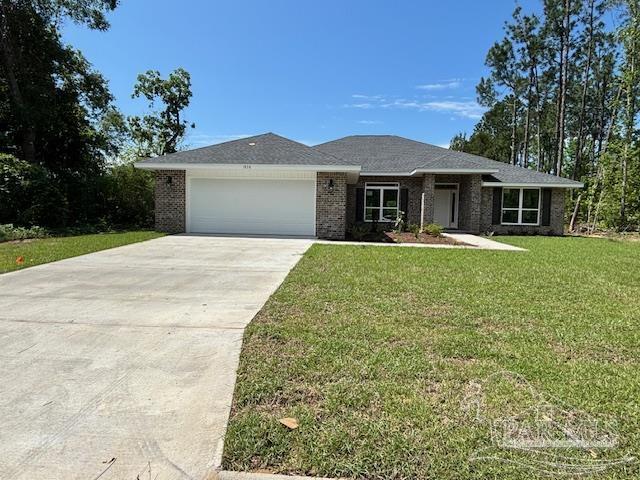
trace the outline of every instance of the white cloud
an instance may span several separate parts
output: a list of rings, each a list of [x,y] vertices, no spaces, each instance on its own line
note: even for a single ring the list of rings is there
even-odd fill
[[[383,122],[376,120],[361,120],[357,121],[358,124],[367,125],[375,125],[382,124]]]
[[[373,108],[376,106],[372,103],[355,103],[351,104],[344,104],[343,107],[346,108],[367,109]]]
[[[475,101],[454,101],[446,100],[444,101],[432,101],[426,102],[422,105],[422,109],[450,113],[462,117],[473,119],[480,119],[485,109]]]
[[[460,87],[462,83],[461,79],[450,79],[439,82],[419,85],[415,86],[418,89],[431,91],[436,90],[455,89]]]
[[[393,102],[380,105],[383,108],[391,108],[412,109],[420,111],[433,111],[452,114],[461,117],[472,119],[481,119],[484,109],[475,101],[457,101],[451,100],[433,101],[397,100]]]
[[[343,108],[368,109],[377,107],[381,103],[386,101],[384,95],[372,95],[356,94],[352,94],[350,97],[357,101],[353,103],[344,104]]]
[[[383,95],[368,95],[358,94],[354,94],[350,96],[355,99],[368,100],[378,101],[383,99]]]
[[[377,109],[404,109],[420,111],[432,111],[451,114],[459,118],[480,119],[485,110],[476,101],[467,97],[455,97],[449,96],[439,99],[408,99],[400,98],[392,99],[381,95],[369,96],[358,94],[351,97],[366,100],[366,101],[344,104],[342,108],[350,108],[364,110]],[[371,124],[366,120],[357,122],[363,124]]]
[[[436,146],[447,149],[449,149],[450,145],[450,143],[446,143],[444,144],[437,144]]]

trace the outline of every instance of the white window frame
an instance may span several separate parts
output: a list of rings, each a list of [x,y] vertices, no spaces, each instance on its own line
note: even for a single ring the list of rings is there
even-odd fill
[[[542,193],[540,188],[522,187],[504,187],[501,192],[502,196],[501,201],[501,224],[506,225],[539,226],[541,221],[541,213]],[[523,190],[538,190],[538,204],[537,208],[523,208]],[[506,190],[517,190],[519,196],[518,207],[504,207],[504,196]],[[523,211],[537,211],[537,223],[522,223],[522,215]],[[518,211],[518,222],[504,222],[503,219],[505,210],[510,211]]]
[[[367,182],[365,185],[363,207],[363,218],[365,222],[373,223],[374,219],[368,220],[366,214],[367,208],[379,208],[379,216],[377,220],[375,220],[378,223],[387,223],[395,221],[400,210],[400,186],[398,182]],[[384,197],[384,190],[397,190],[397,196],[396,217],[390,220],[384,218],[383,215],[384,210],[394,208],[392,207],[383,207]],[[380,190],[380,203],[378,207],[367,207],[367,190]]]

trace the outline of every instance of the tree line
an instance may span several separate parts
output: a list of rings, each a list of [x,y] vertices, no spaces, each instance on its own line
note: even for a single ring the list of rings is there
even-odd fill
[[[570,229],[592,231],[601,228],[636,231],[640,224],[640,144],[638,140],[638,116],[640,85],[640,0],[542,0],[542,14],[524,12],[520,6],[516,6],[511,20],[505,23],[504,37],[489,49],[485,62],[490,72],[476,87],[478,102],[487,109],[469,137],[461,132],[452,139],[450,148],[489,157],[523,167],[581,181],[586,185],[582,191],[574,191],[568,201]]]
[[[152,225],[153,201],[153,179],[150,173],[135,169],[132,164],[138,158],[175,152],[180,146],[190,125],[182,116],[191,99],[191,83],[189,73],[179,68],[163,79],[158,71],[146,71],[132,81],[132,97],[146,99],[150,112],[142,116],[126,116],[116,108],[106,80],[76,48],[62,41],[61,24],[67,20],[101,32],[109,28],[108,14],[118,7],[118,0],[0,0],[0,222],[61,228],[91,225],[101,227],[146,227]]]

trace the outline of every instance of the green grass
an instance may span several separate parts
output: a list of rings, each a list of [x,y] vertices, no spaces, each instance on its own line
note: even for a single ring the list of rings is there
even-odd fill
[[[156,238],[164,234],[151,231],[132,231],[121,233],[109,233],[39,239],[16,242],[10,242],[0,243],[0,273],[7,272],[54,261],[133,243]],[[20,265],[16,261],[18,257],[24,257],[24,263]]]
[[[520,463],[470,460],[482,448],[497,451],[491,439],[491,422],[517,413],[546,399],[553,404],[600,421],[617,421],[612,430],[619,435],[618,447],[610,450],[556,452],[589,462],[640,453],[640,243],[584,238],[501,237],[501,241],[528,248],[529,252],[510,252],[314,245],[246,330],[223,462],[225,469],[378,479],[430,478],[437,479],[532,478],[539,474],[523,465],[540,458],[529,452],[498,449],[498,455]],[[638,463],[610,468],[596,478],[639,478]],[[481,384],[486,398],[479,421],[475,417],[474,390]],[[301,427],[291,431],[277,422],[281,417],[297,417]],[[503,370],[520,376],[499,375],[482,384],[483,379]],[[525,381],[541,396],[531,394]]]

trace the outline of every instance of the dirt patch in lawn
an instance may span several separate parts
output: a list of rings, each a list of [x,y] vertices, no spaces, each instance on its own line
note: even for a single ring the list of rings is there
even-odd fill
[[[32,242],[37,239],[19,239],[15,240],[7,240],[3,242],[0,242],[0,243],[11,244],[11,245],[18,244],[25,244],[32,243]]]

